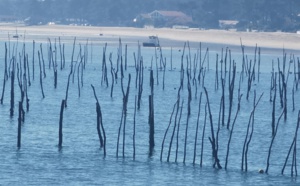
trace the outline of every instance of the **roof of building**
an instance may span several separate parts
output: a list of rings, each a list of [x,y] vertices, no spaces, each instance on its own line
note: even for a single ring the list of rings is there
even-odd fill
[[[183,17],[188,16],[182,12],[178,11],[166,11],[160,10],[156,10],[151,13],[149,14],[151,14],[155,12],[157,12],[162,15],[168,17]]]
[[[147,18],[151,19],[149,18],[151,18],[149,14],[140,14],[141,17],[146,19]]]
[[[235,20],[219,20],[219,24],[226,25],[235,25],[239,23],[239,21]]]

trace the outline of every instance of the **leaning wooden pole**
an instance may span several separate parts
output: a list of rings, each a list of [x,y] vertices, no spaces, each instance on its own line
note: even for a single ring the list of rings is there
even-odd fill
[[[181,101],[180,111],[179,115],[178,122],[176,122],[177,126],[176,143],[176,147],[175,156],[175,163],[177,163],[177,160],[179,148],[179,135],[181,120],[183,108],[184,100]],[[177,114],[179,113],[176,113],[176,117],[177,119]]]
[[[46,77],[45,64],[43,56],[42,44],[40,44],[41,57],[43,66],[43,73],[45,79]]]
[[[60,61],[60,70],[64,69],[63,68],[63,62],[62,49],[60,37],[58,38],[59,40],[59,47]]]
[[[126,125],[127,113],[127,109],[129,94],[130,86],[131,78],[131,74],[129,74],[128,77],[128,83],[126,92],[125,95],[123,91],[123,108],[124,118],[123,123],[124,121],[123,126],[123,150],[122,148],[123,159],[125,156],[125,137]],[[123,67],[121,64],[121,69],[123,69]],[[121,82],[123,79],[123,77],[120,78],[122,78]]]
[[[109,59],[111,66],[111,71],[110,69],[112,80],[111,86],[111,90],[110,97],[112,98],[113,97],[114,83],[114,78],[115,78],[114,74],[115,74],[112,62],[112,53],[110,53]]]
[[[184,152],[183,163],[185,164],[186,156],[187,140],[188,134],[189,118],[190,120],[191,106],[190,108],[191,99],[192,95],[191,97],[191,90],[190,79],[190,75],[187,75],[188,79],[188,108],[187,108],[188,110],[186,122],[185,136],[184,145]],[[188,70],[187,71],[188,73]]]
[[[104,138],[103,144],[104,154],[104,158],[106,155],[106,135],[105,130],[103,124],[103,122],[102,117],[103,119],[102,114],[101,108],[99,103],[98,105],[99,119],[100,120],[101,130],[103,134],[103,140]]]
[[[200,163],[200,167],[202,167],[203,157],[204,143],[204,139],[206,126],[207,116],[207,102],[205,105],[205,115],[203,129],[202,133],[201,148]]]
[[[118,158],[119,144],[121,132],[122,125],[123,127],[123,144],[122,153],[123,159],[125,156],[125,136],[126,126],[127,108],[128,101],[130,86],[131,78],[131,74],[129,74],[128,77],[128,84],[126,92],[124,90],[123,85],[123,81],[124,77],[121,76],[121,88],[123,96],[123,105],[121,119],[118,131],[117,146],[117,150],[116,155]],[[122,66],[121,68],[123,68]]]
[[[143,60],[141,57],[141,61],[139,66],[140,68],[139,72],[138,85],[138,94],[137,107],[138,111],[140,109],[140,105],[142,96],[143,88],[143,81],[144,71]]]
[[[67,107],[67,101],[68,97],[69,85],[71,76],[73,72],[73,65],[72,64],[74,63],[71,63],[70,72],[68,76],[68,79],[66,91],[65,102],[64,106]]]
[[[100,105],[98,101],[98,99],[96,95],[95,89],[93,85],[91,85],[91,86],[93,90],[94,95],[96,100],[96,104],[97,120],[97,129],[100,145],[101,149],[102,148],[104,144],[100,128],[101,123],[100,125],[100,119],[99,115],[100,111]]]
[[[15,57],[13,57],[12,60],[12,64],[11,79],[11,93],[10,108],[10,116],[12,117],[14,114],[14,89],[15,73]]]
[[[5,42],[5,66],[4,73],[3,84],[2,95],[0,101],[1,104],[3,104],[4,95],[6,82],[8,78],[7,71],[7,46]]]
[[[194,148],[194,154],[193,161],[193,165],[195,165],[196,155],[197,148],[198,134],[199,123],[200,115],[201,106],[202,92],[200,94],[200,98],[198,108],[197,122],[196,127],[195,135]]]
[[[163,153],[165,140],[168,132],[171,125],[173,116],[176,106],[177,106],[178,109],[178,107],[179,101],[177,100],[173,107],[173,109],[170,117],[168,126],[165,132],[161,147],[160,161],[162,161],[162,157]],[[176,121],[175,123],[173,133],[173,137],[175,132],[176,126]]]
[[[42,95],[43,98],[45,98],[43,87],[42,74],[42,70],[40,56],[40,52],[38,51],[39,64],[40,74],[40,83]]]
[[[220,162],[217,155],[216,141],[214,135],[214,130],[212,116],[210,106],[208,95],[206,88],[204,87],[205,92],[207,100],[208,109],[209,113],[209,116],[211,128],[211,133],[212,137],[211,138],[209,137],[210,142],[211,142],[213,154],[214,162],[213,166],[217,165],[218,169],[222,169],[222,165],[221,167]]]
[[[248,123],[246,136],[244,142],[242,154],[242,158],[241,169],[243,172],[244,168],[244,162],[245,164],[245,171],[247,171],[247,157],[248,147],[251,141],[252,133],[253,135],[254,125],[254,113],[258,104],[260,101],[263,95],[263,92],[256,103],[254,101],[254,105],[249,118],[249,122]],[[251,132],[250,129],[250,125],[251,127]],[[250,136],[249,138],[248,140],[248,136]],[[250,131],[250,135],[249,133]]]
[[[275,73],[274,93],[273,103],[272,116],[272,120],[271,124],[272,128],[272,136],[276,135],[275,134],[275,108],[277,107],[275,107],[277,91],[277,85],[276,81],[277,77],[277,73]]]
[[[73,46],[71,59],[71,63],[73,63],[74,53],[75,49],[76,37],[74,39]]]
[[[230,145],[232,137],[235,124],[238,114],[240,110],[240,105],[241,99],[243,94],[240,95],[239,93],[238,98],[238,104],[237,109],[234,120],[233,121],[230,132],[230,134],[227,146],[226,160],[225,163],[225,170],[227,170],[228,159],[229,155]]]
[[[100,143],[100,147],[102,148],[103,146],[104,152],[104,158],[106,155],[106,135],[103,124],[102,118],[102,114],[100,104],[96,95],[96,93],[95,89],[93,85],[91,85],[91,86],[93,90],[94,96],[96,100],[96,104],[97,120],[97,130]],[[103,134],[103,139],[101,134],[101,133]]]
[[[284,165],[282,169],[281,174],[284,174],[284,172],[287,162],[289,158],[290,153],[292,149],[294,150],[293,152],[293,156],[292,163],[293,164],[297,163],[295,161],[295,149],[297,139],[297,135],[300,124],[300,111],[298,111],[298,116],[296,129],[292,144],[291,145],[288,152],[287,157],[286,157]],[[293,168],[294,168],[292,165],[291,169],[291,174],[293,177]],[[297,176],[297,170],[295,165],[296,174]],[[294,149],[293,148],[294,147]]]
[[[65,100],[62,100],[61,105],[60,115],[59,124],[59,138],[58,147],[61,148],[62,148],[63,136],[63,130],[62,132],[63,126],[63,115],[65,104]]]
[[[229,82],[229,108],[228,113],[227,128],[229,130],[230,123],[231,121],[231,115],[232,109],[233,99],[234,87],[235,81],[236,69],[236,65],[234,62],[232,76],[231,82]],[[229,76],[230,78],[230,74],[229,72]]]
[[[33,49],[32,64],[32,78],[34,81],[35,67],[34,69],[35,65],[35,57],[34,59],[35,53],[35,42],[33,39]],[[30,85],[30,78],[28,78],[29,82]]]
[[[277,133],[278,128],[280,120],[284,113],[285,112],[282,112],[277,121],[276,127],[273,136],[272,134],[272,139],[270,144],[268,152],[267,165],[265,172],[266,173],[268,173],[269,167],[270,157],[273,144],[275,137]]]

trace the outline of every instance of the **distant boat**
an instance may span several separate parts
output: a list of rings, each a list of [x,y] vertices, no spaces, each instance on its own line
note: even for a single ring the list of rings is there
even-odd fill
[[[146,47],[159,47],[160,45],[159,44],[159,40],[157,36],[149,36],[149,41],[147,42],[143,42],[143,46]]]
[[[14,38],[18,39],[19,37],[17,29],[16,28],[16,33],[17,34],[13,35],[13,39]]]

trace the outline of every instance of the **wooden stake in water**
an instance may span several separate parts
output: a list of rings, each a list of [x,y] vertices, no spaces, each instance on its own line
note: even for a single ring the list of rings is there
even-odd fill
[[[140,63],[139,68],[140,66],[138,81],[138,94],[137,107],[138,111],[140,109],[140,105],[142,96],[143,89],[143,85],[144,69],[143,63],[143,59],[142,57]]]
[[[103,146],[104,150],[104,156],[106,156],[106,136],[105,131],[103,125],[102,118],[102,114],[100,104],[96,95],[95,89],[93,85],[91,83],[91,86],[93,90],[94,96],[96,100],[96,104],[97,120],[96,118],[97,122],[97,130],[100,143],[100,147],[102,148]],[[101,130],[103,134],[103,139],[102,137]]]
[[[149,95],[149,156],[152,156],[154,147],[155,146],[154,137],[154,95],[153,93],[154,85],[153,70],[151,70],[150,75],[150,79],[151,95]]]
[[[214,164],[214,168],[216,164],[218,168],[218,169],[222,169],[222,165],[221,167],[217,154],[219,153],[217,153],[216,142],[214,135],[214,131],[213,124],[212,116],[210,106],[208,95],[206,88],[204,87],[205,92],[207,100],[208,110],[209,112],[209,116],[211,128],[211,133],[212,137],[209,137],[210,142],[211,142],[213,154],[213,157],[215,161]]]
[[[42,97],[45,98],[43,87],[42,74],[41,60],[40,57],[40,52],[38,51],[39,64],[40,74],[40,84],[42,93]]]
[[[271,153],[271,151],[275,137],[277,133],[278,127],[280,120],[283,115],[284,112],[282,112],[277,121],[276,127],[273,135],[272,138],[269,148],[267,161],[267,165],[265,173],[268,173],[269,166],[269,162]]]
[[[62,148],[63,136],[63,130],[62,132],[63,126],[63,114],[65,106],[65,100],[62,100],[61,105],[60,115],[59,124],[59,138],[58,147],[61,148]]]
[[[252,110],[249,118],[249,122],[248,123],[246,136],[244,142],[242,156],[242,160],[241,169],[243,172],[244,168],[244,162],[245,164],[245,171],[247,171],[248,170],[247,157],[249,146],[249,145],[251,141],[254,129],[254,114],[257,106],[261,99],[263,95],[263,92],[256,103],[255,101],[256,99],[256,93],[254,90],[254,97],[253,110]]]
[[[200,94],[200,98],[199,102],[198,111],[197,121],[196,128],[195,136],[194,147],[194,151],[193,164],[195,164],[197,147],[198,134],[199,122],[200,114],[201,106],[202,92]]]
[[[298,111],[298,117],[297,124],[294,137],[293,140],[293,141],[289,149],[289,151],[285,160],[285,162],[281,172],[281,174],[283,174],[289,157],[291,150],[293,149],[292,165],[291,168],[291,176],[293,176],[294,170],[297,177],[296,157],[296,148],[297,136],[298,130],[300,126],[300,111]]]
[[[33,50],[32,65],[32,78],[34,81],[35,67],[34,69],[35,63],[35,57],[34,59],[35,55],[35,42],[33,39]],[[29,82],[30,85],[30,78],[28,78]]]
[[[176,137],[176,146],[175,157],[175,161],[177,164],[177,160],[179,148],[179,135],[181,120],[183,108],[184,100],[182,99],[180,110],[178,122],[176,122],[177,127],[177,131],[175,132],[177,132]],[[176,118],[177,120],[178,111],[176,114]]]
[[[68,93],[69,87],[70,79],[73,72],[73,65],[72,64],[74,63],[71,63],[70,72],[68,78],[67,86],[66,90],[65,103],[66,104],[64,104],[66,108],[67,106]]]
[[[205,109],[205,115],[203,129],[202,133],[201,148],[200,163],[200,167],[202,167],[203,157],[204,143],[204,139],[206,126],[207,116],[207,104],[206,102]]]
[[[230,144],[232,137],[235,124],[238,114],[240,110],[240,105],[241,99],[243,94],[239,94],[241,93],[239,91],[238,98],[238,104],[236,114],[231,127],[230,134],[227,146],[226,160],[225,163],[225,170],[227,170],[228,158],[229,156]]]
[[[233,101],[234,88],[235,82],[236,68],[236,64],[234,63],[233,67],[233,71],[232,74],[233,72],[232,76],[233,74],[231,81],[229,81],[229,108],[228,113],[227,128],[229,131],[229,127],[231,120],[231,116]],[[229,78],[231,75],[231,73],[229,73]]]
[[[44,78],[46,78],[45,64],[43,56],[42,44],[40,44],[40,48],[41,54],[40,52],[43,66],[43,70]]]
[[[114,74],[115,74],[112,62],[112,53],[110,53],[109,59],[111,67],[111,71],[110,69],[112,80],[111,87],[111,91],[110,96],[112,99],[113,95],[114,83],[114,78],[115,78]]]
[[[4,95],[6,82],[8,80],[7,67],[7,46],[5,42],[5,66],[4,73],[3,84],[2,95],[0,101],[1,104],[3,104]]]
[[[14,88],[15,72],[15,57],[13,57],[12,60],[12,64],[11,79],[11,92],[10,96],[11,94],[10,107],[10,116],[12,117],[14,114]]]
[[[136,152],[135,143],[136,129],[136,113],[137,107],[136,109],[137,103],[137,96],[135,96],[135,100],[134,113],[134,118],[133,133],[133,137],[132,135],[133,139],[133,158],[135,161],[135,156]]]
[[[122,153],[123,159],[125,156],[125,137],[126,125],[127,111],[127,107],[129,94],[131,78],[131,74],[129,74],[128,77],[128,84],[126,92],[124,91],[123,84],[123,77],[121,77],[121,86],[123,97],[123,107],[122,112],[121,119],[118,132],[117,146],[117,150],[116,155],[118,157],[119,144],[121,129],[123,125],[123,144]],[[121,68],[123,68],[122,66]]]
[[[176,107],[177,106],[178,109],[179,107],[177,105],[179,104],[178,100],[177,100],[173,107],[173,110],[170,117],[168,126],[165,132],[161,147],[160,161],[162,161],[162,157],[163,153],[164,145],[167,134],[172,122],[173,115]],[[173,132],[174,134],[176,126],[176,121],[175,124]]]
[[[18,132],[17,143],[17,147],[20,148],[21,146],[21,130],[22,116],[22,103],[20,100],[19,105],[19,110],[18,125]]]

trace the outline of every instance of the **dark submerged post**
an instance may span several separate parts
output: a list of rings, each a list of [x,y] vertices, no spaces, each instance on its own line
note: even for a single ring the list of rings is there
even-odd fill
[[[239,92],[238,99],[238,104],[236,114],[231,127],[230,134],[227,146],[226,160],[225,163],[225,170],[227,170],[228,159],[229,155],[230,145],[231,140],[234,128],[237,117],[240,110],[240,105],[241,99],[243,95],[242,93],[241,96]]]
[[[15,57],[13,57],[12,60],[12,64],[11,79],[11,93],[10,108],[10,116],[12,117],[14,114],[14,87],[15,71]]]
[[[236,69],[236,65],[234,62],[233,69],[233,76],[231,80],[231,82],[229,82],[229,108],[228,117],[227,124],[227,128],[229,131],[229,127],[231,120],[231,115],[232,109],[233,99],[234,87],[235,81]],[[230,78],[230,74],[229,72],[229,76]]]
[[[109,59],[111,66],[111,71],[110,69],[112,80],[111,87],[111,91],[110,96],[112,99],[113,95],[114,83],[114,76],[115,78],[114,73],[115,73],[114,70],[112,62],[112,53],[110,53]]]
[[[200,101],[199,99],[198,113],[197,119],[196,130],[195,136],[194,147],[194,152],[193,163],[195,166],[196,153],[197,149],[196,151],[198,136],[199,121],[200,115],[201,105],[202,93],[201,91],[200,96]]]
[[[267,161],[267,165],[265,173],[268,173],[269,166],[269,162],[271,153],[271,151],[275,137],[277,133],[278,127],[280,120],[284,113],[284,110],[279,117],[277,121],[276,127],[273,136],[272,134],[272,138],[269,148]]]
[[[203,157],[204,143],[204,139],[206,126],[207,116],[207,102],[205,105],[205,113],[204,124],[202,133],[201,148],[200,163],[200,167],[202,167]]]
[[[65,104],[65,100],[63,99],[61,103],[60,117],[59,122],[59,141],[58,146],[60,150],[62,147],[63,138],[62,140],[63,137],[63,133],[62,129],[63,125],[63,115]]]
[[[19,110],[18,125],[18,130],[17,143],[17,147],[20,148],[21,146],[21,130],[22,116],[22,111],[23,113],[22,109],[23,110],[22,106],[22,102],[20,100],[19,105]]]
[[[241,170],[244,170],[244,162],[245,164],[245,171],[247,171],[247,158],[248,148],[251,141],[254,129],[254,114],[257,106],[261,99],[263,95],[263,92],[256,103],[255,101],[256,97],[256,92],[254,92],[254,101],[253,108],[250,115],[248,124],[247,129],[246,137],[245,138],[243,148],[242,155],[242,159]],[[251,127],[251,132],[250,129],[250,125]],[[249,140],[248,138],[249,135]],[[250,135],[249,133],[250,131]]]
[[[293,149],[292,168],[291,166],[291,176],[293,176],[293,170],[295,170],[296,174],[297,177],[296,159],[296,147],[297,135],[300,124],[300,111],[298,111],[298,116],[296,129],[292,144],[291,145],[289,149],[289,151],[285,160],[285,162],[281,172],[281,174],[283,174],[289,157],[291,150]],[[292,148],[294,147],[294,149]]]
[[[5,66],[4,73],[3,84],[2,95],[0,101],[2,105],[3,103],[3,101],[5,89],[6,81],[8,80],[7,69],[7,46],[5,42]]]
[[[44,78],[46,78],[45,65],[44,59],[43,56],[42,44],[40,44],[41,57],[43,66],[43,70]]]
[[[218,169],[222,169],[222,165],[221,167],[217,154],[216,141],[215,142],[214,132],[213,123],[211,111],[209,101],[208,94],[206,88],[204,87],[205,92],[207,100],[208,109],[209,113],[209,117],[211,126],[211,132],[212,138],[209,137],[210,142],[211,142],[213,154],[213,157],[215,161],[213,166],[217,165]]]
[[[154,106],[153,95],[154,97],[153,91],[154,85],[153,70],[151,70],[150,75],[150,83],[151,91],[151,95],[149,95],[149,130],[149,156],[152,156],[154,147],[155,146],[154,137]]]
[[[103,146],[104,152],[104,158],[106,155],[106,136],[102,120],[102,114],[100,104],[96,95],[95,89],[93,85],[91,85],[96,100],[96,104],[97,120],[97,130],[100,143],[100,147],[102,148]],[[102,139],[101,131],[102,129],[103,137]],[[101,130],[100,128],[101,126]]]
[[[35,67],[35,57],[34,59],[35,53],[35,42],[33,39],[33,50],[32,65],[32,78],[34,81],[34,76],[35,70],[34,65]],[[30,78],[28,78],[29,82],[30,85]]]
[[[64,103],[65,107],[67,107],[67,102],[68,94],[70,79],[73,72],[73,63],[71,62],[70,72],[68,76],[67,88],[66,89],[65,104]]]
[[[135,140],[136,126],[136,113],[137,107],[136,109],[137,103],[137,96],[135,96],[135,100],[134,113],[134,120],[133,133],[133,137],[132,135],[133,139],[133,158],[135,161],[135,153],[136,155],[135,151],[136,153],[135,144]],[[126,48],[127,50],[127,46],[126,44]]]
[[[167,134],[171,124],[173,116],[176,106],[178,107],[176,108],[180,108],[177,106],[179,103],[179,101],[177,100],[173,107],[173,110],[171,114],[168,126],[165,132],[164,137],[163,139],[161,148],[160,161],[162,161],[162,157],[163,153],[164,145]],[[175,121],[175,123],[173,133],[175,133],[176,123]],[[178,109],[177,110],[178,112]],[[173,135],[174,137],[174,134]],[[171,139],[172,141],[172,138]]]
[[[179,132],[181,120],[183,108],[184,100],[182,100],[180,110],[178,121],[177,123],[176,121],[177,127],[176,142],[176,146],[175,159],[176,164],[177,162],[178,153],[179,145]],[[177,118],[178,112],[176,112],[176,120]]]
[[[40,74],[40,84],[43,98],[45,98],[44,92],[43,89],[42,75],[42,70],[40,56],[40,52],[38,51],[39,64]]]

